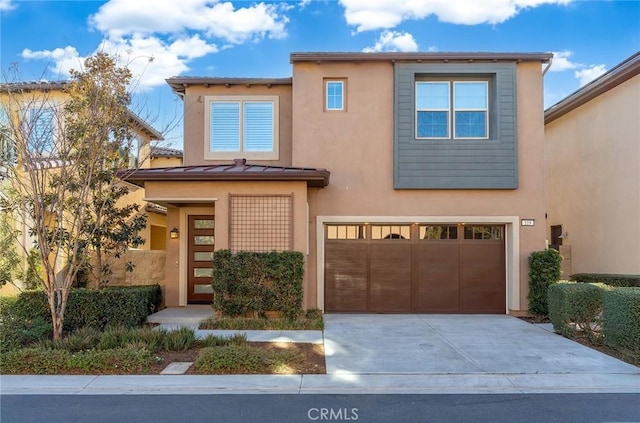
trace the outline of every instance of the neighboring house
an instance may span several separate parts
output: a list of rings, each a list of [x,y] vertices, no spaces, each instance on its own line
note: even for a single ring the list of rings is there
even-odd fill
[[[150,159],[150,167],[154,168],[171,167],[177,167],[182,166],[182,162],[183,154],[182,150],[175,149],[166,147],[156,146],[151,146],[149,155]]]
[[[294,250],[305,253],[304,307],[333,312],[466,313],[525,313],[527,306],[529,253],[545,248],[543,148],[543,67],[553,55],[545,53],[292,53],[293,78],[268,79],[197,77],[174,77],[166,81],[184,101],[184,166],[170,169],[141,169],[128,175],[128,181],[145,187],[147,200],[167,207],[167,228],[175,229],[167,244],[165,303],[170,307],[211,301],[211,258],[213,249],[265,251]]]
[[[0,177],[6,173],[7,168],[18,165],[16,155],[7,139],[9,119],[16,119],[20,125],[27,119],[29,123],[24,127],[29,129],[33,137],[46,144],[53,144],[60,129],[60,113],[68,96],[64,90],[66,82],[34,82],[0,83],[0,100],[10,92],[16,97],[12,101],[0,102],[0,156]],[[131,184],[131,192],[118,201],[126,203],[137,202],[141,205],[142,212],[147,214],[148,224],[142,235],[147,242],[138,249],[161,249],[165,244],[166,225],[165,220],[166,210],[151,208],[143,199],[145,191]],[[128,116],[136,139],[137,151],[132,152],[130,165],[142,167],[152,167],[154,161],[150,154],[154,147],[151,143],[165,139],[161,134],[136,114],[129,110]],[[65,163],[54,157],[46,154],[46,148],[38,165],[54,170]],[[27,226],[16,228],[20,233],[19,245],[29,246],[34,243]],[[21,105],[19,110],[3,110],[14,103]],[[59,268],[63,268],[65,263],[58,263]]]
[[[547,218],[549,243],[559,249],[565,259],[563,266],[564,278],[576,273],[640,274],[640,51],[545,111]]]

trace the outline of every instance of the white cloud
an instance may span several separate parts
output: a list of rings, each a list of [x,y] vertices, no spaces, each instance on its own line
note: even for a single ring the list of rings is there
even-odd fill
[[[418,50],[418,45],[411,33],[386,30],[382,32],[382,33],[376,42],[374,46],[363,49],[363,52],[376,52],[391,51],[414,52]]]
[[[111,38],[105,39],[97,50],[105,52],[118,59],[118,65],[127,67],[132,71],[134,88],[138,91],[146,91],[154,87],[165,84],[165,78],[183,73],[188,70],[188,62],[192,60],[218,51],[217,47],[201,39],[197,34],[189,38],[180,38],[168,44],[157,37],[148,37],[136,36],[129,38]],[[70,77],[70,69],[81,69],[85,58],[80,56],[74,47],[68,46],[63,49],[32,51],[26,48],[21,54],[25,59],[44,60],[51,60],[54,64],[54,71],[61,80]]]
[[[574,53],[568,50],[558,52],[553,52],[554,55],[550,69],[551,72],[559,72],[576,69],[574,73],[575,78],[578,79],[580,86],[583,86],[605,73],[607,70],[605,64],[593,65],[587,65],[576,62],[570,60]]]
[[[598,65],[591,65],[583,69],[577,71],[573,74],[579,81],[581,87],[585,85],[607,72],[606,66],[603,63]]]
[[[501,23],[513,17],[524,9],[536,7],[545,4],[568,4],[571,0],[426,0],[338,0],[345,9],[345,17],[349,25],[356,26],[357,32],[379,29],[387,29],[395,27],[406,20],[420,20],[434,14],[441,22],[457,24],[473,25],[486,23],[491,24]]]
[[[236,9],[231,2],[204,0],[110,0],[99,8],[98,12],[88,19],[89,28],[103,32],[104,38],[98,50],[117,57],[120,65],[129,67],[134,76],[134,87],[141,92],[164,84],[167,77],[179,75],[189,70],[189,63],[198,58],[241,43],[257,41],[266,38],[285,38],[288,19],[283,13],[290,8],[285,4],[279,5],[258,3]],[[22,56],[27,59],[51,60],[55,70],[61,78],[68,77],[70,68],[80,69],[84,60],[73,46],[62,49],[36,51],[24,50]]]
[[[12,3],[12,0],[0,0],[0,11],[7,11],[12,10],[17,7],[16,5]]]
[[[96,14],[89,18],[89,25],[110,36],[116,38],[135,35],[168,34],[177,34],[193,31],[203,32],[209,37],[216,37],[235,44],[266,37],[273,38],[282,38],[286,36],[285,28],[288,18],[281,13],[282,7],[278,5],[259,3],[236,9],[232,3],[206,0],[182,0],[178,2],[174,0],[111,0],[100,7]]]
[[[549,71],[554,72],[559,72],[568,70],[575,69],[581,66],[581,65],[577,63],[571,62],[570,57],[575,53],[566,50],[561,52],[553,52],[554,56]]]
[[[69,71],[72,69],[79,69],[81,68],[85,58],[80,56],[75,47],[68,46],[64,48],[57,48],[53,50],[49,50],[33,51],[29,49],[22,50],[22,57],[29,60],[46,60],[53,63],[52,73],[55,74],[55,78],[60,80],[69,78]]]

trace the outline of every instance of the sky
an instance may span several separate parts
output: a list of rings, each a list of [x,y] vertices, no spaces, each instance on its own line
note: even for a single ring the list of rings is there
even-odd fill
[[[381,51],[428,52],[553,52],[555,56],[543,83],[546,109],[640,50],[640,0],[306,0],[284,1],[170,0],[92,0],[76,1],[0,0],[0,67],[3,81],[67,80],[71,69],[81,69],[83,59],[101,50],[117,57],[120,64],[129,67],[134,75],[132,109],[165,134],[167,146],[182,148],[182,104],[164,80],[174,76],[252,77],[291,77],[290,52],[329,51],[373,52]]]

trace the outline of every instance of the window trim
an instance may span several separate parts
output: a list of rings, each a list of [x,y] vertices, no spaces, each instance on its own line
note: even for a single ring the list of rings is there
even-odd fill
[[[323,91],[324,107],[324,111],[329,112],[345,112],[347,109],[347,78],[323,78]],[[342,88],[342,93],[341,95],[342,99],[340,108],[333,108],[329,107],[329,92],[328,87],[330,83],[340,83]]]
[[[491,120],[490,114],[492,113],[490,93],[491,89],[490,80],[482,77],[469,75],[469,77],[456,77],[415,79],[414,84],[414,138],[417,140],[489,140],[491,132],[490,124]],[[449,106],[448,109],[419,109],[417,102],[417,86],[422,83],[447,83],[449,92],[448,101]],[[486,104],[486,109],[457,109],[455,102],[455,86],[460,83],[481,83],[485,86]],[[481,137],[456,137],[456,111],[485,111],[485,136]],[[447,137],[426,137],[418,135],[418,111],[447,111]]]
[[[279,96],[275,95],[249,95],[245,96],[227,95],[217,96],[204,96],[204,159],[207,160],[220,160],[240,158],[244,158],[252,160],[279,160]],[[247,103],[256,102],[268,102],[272,103],[273,111],[273,120],[272,151],[257,152],[251,151],[246,151],[244,145],[244,109],[243,105],[246,101]],[[240,147],[238,151],[212,151],[211,146],[211,105],[216,102],[225,103],[236,102],[240,103],[239,135],[240,139]]]

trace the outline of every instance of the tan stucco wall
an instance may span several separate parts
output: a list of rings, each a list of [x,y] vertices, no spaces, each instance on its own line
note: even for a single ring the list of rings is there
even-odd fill
[[[527,308],[528,278],[527,258],[530,252],[545,248],[543,161],[543,109],[541,67],[539,63],[522,63],[517,66],[517,96],[519,188],[515,190],[393,190],[393,141],[394,137],[393,80],[393,65],[387,62],[351,63],[294,63],[293,122],[293,165],[326,168],[332,173],[329,187],[309,190],[309,224],[315,226],[317,216],[387,216],[391,222],[398,216],[434,217],[467,216],[469,224],[474,221],[473,217],[502,216],[536,219],[536,227],[517,227],[519,238],[518,260],[519,268],[519,295],[519,303],[512,308],[523,311]],[[347,78],[348,111],[344,112],[323,112],[323,81],[324,77]],[[317,302],[316,278],[317,270],[316,252],[317,240],[312,230],[308,271],[308,294],[310,304]]]
[[[180,232],[180,239],[168,239],[166,245],[166,254],[165,277],[166,281],[165,300],[167,306],[180,306],[186,304],[186,254],[187,214],[215,214],[215,250],[229,248],[229,194],[261,194],[266,195],[293,194],[293,250],[307,253],[307,187],[305,182],[159,182],[149,181],[146,185],[146,194],[148,199],[157,199],[157,202],[169,205],[167,217],[167,228],[177,227]],[[193,199],[202,199],[207,198],[208,202],[193,203]],[[309,302],[305,294],[305,305]],[[309,285],[305,279],[305,287]]]
[[[545,129],[546,145],[548,225],[561,225],[568,235],[563,240],[563,244],[571,247],[572,272],[640,274],[640,75],[629,80],[548,124]]]
[[[230,163],[232,160],[204,160],[205,136],[204,96],[213,96],[229,95],[238,96],[259,96],[266,95],[279,97],[279,159],[259,161],[248,159],[249,163],[256,163],[267,165],[291,166],[291,147],[292,143],[291,128],[292,114],[291,97],[292,85],[274,85],[269,88],[265,85],[253,85],[249,87],[242,85],[233,85],[227,88],[223,85],[205,87],[201,85],[192,85],[187,88],[184,98],[184,143],[185,147],[183,162],[185,166],[199,165],[224,164]],[[238,153],[240,159],[247,154]]]
[[[175,167],[182,166],[182,157],[159,157],[157,158],[153,158],[150,162],[150,168],[158,168]]]

